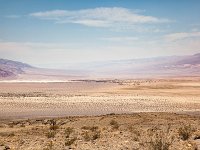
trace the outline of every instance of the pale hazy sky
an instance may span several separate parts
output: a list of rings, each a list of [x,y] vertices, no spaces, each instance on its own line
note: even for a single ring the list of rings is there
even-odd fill
[[[158,0],[83,0],[23,0],[0,0],[0,58],[5,58],[24,62],[41,67],[49,67],[53,68],[59,64],[73,63],[95,61],[127,59],[146,57],[152,57],[170,55],[182,55],[200,53],[200,0],[168,0],[164,1]]]

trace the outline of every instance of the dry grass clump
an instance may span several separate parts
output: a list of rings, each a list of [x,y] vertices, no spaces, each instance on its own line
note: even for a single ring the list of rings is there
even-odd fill
[[[110,114],[106,114],[112,116],[117,114],[113,113],[108,113]]]
[[[118,129],[119,127],[119,125],[117,121],[113,120],[111,120],[110,122],[110,126],[111,125],[113,129]]]
[[[194,131],[196,131],[190,126],[192,125],[186,125],[184,126],[179,128],[178,133],[181,139],[184,140],[184,141],[189,139]]]
[[[73,144],[77,139],[76,137],[72,138],[67,138],[65,144],[65,146],[69,146]]]
[[[84,131],[82,135],[85,141],[90,141],[91,140],[91,136],[90,136],[88,131],[85,131],[85,133]]]
[[[84,131],[82,134],[83,137],[85,141],[89,141],[92,140],[92,141],[97,139],[100,138],[100,131],[98,127],[99,126],[91,126],[93,127],[88,126],[84,126],[80,129],[86,130],[88,131]]]
[[[60,127],[56,124],[56,120],[50,120],[50,128],[49,126],[50,131],[47,131],[49,132],[45,135],[49,138],[54,138],[56,134],[56,130]]]
[[[19,126],[21,127],[25,127],[25,124],[23,123]]]
[[[15,136],[14,132],[1,132],[0,135],[0,137],[11,137]]]
[[[96,140],[96,139],[100,138],[100,131],[95,131],[92,136],[92,140]]]
[[[2,144],[0,144],[0,149],[3,150],[10,150],[11,148],[9,146]]]
[[[85,131],[85,133],[84,131],[82,135],[85,141],[93,141],[99,138],[100,138],[100,131],[92,132]]]
[[[88,130],[91,130],[92,132],[98,130],[98,126],[84,126],[80,129]]]
[[[64,132],[65,134],[65,139],[66,137],[65,142],[65,146],[71,146],[77,139],[77,137],[74,137],[70,136],[74,131],[75,130],[71,127],[67,127]]]
[[[131,126],[128,128],[129,130],[132,134],[134,141],[138,141],[140,136],[141,136],[141,131],[140,131],[134,127],[132,126]]]
[[[167,126],[167,129],[159,129],[158,127],[154,127],[154,128],[148,130],[147,132],[146,141],[141,141],[140,145],[146,147],[148,147],[149,150],[169,150],[171,145],[172,145],[174,141],[174,137],[170,132],[170,126]]]
[[[8,124],[9,128],[13,128],[15,126],[12,124]]]
[[[200,139],[200,135],[195,135],[194,140]]]
[[[47,147],[45,148],[42,149],[44,150],[53,150],[53,142],[51,140],[47,145]]]
[[[7,136],[11,137],[15,136],[14,132],[12,132]]]
[[[54,131],[50,131],[46,134],[47,138],[54,138],[56,134],[56,132]]]
[[[65,134],[66,138],[69,138],[70,134],[73,133],[74,130],[72,129],[74,128],[68,127],[65,129]]]
[[[50,130],[56,130],[60,127],[56,124],[56,120],[50,120]]]
[[[172,144],[173,140],[174,139],[170,137],[166,137],[165,134],[163,137],[163,132],[159,132],[161,133],[156,133],[156,134],[152,139],[151,137],[151,141],[149,143],[149,148],[153,150],[169,150],[169,148]]]

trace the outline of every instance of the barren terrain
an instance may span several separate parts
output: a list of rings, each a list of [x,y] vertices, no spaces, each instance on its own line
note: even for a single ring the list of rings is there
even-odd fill
[[[124,115],[116,115],[114,114],[90,117],[88,116],[77,117],[50,118],[11,120],[2,120],[0,123],[0,149],[25,150],[66,150],[70,149],[79,150],[169,150],[196,150],[200,148],[200,120],[199,116],[180,115],[172,113],[134,113],[136,114]]]
[[[0,82],[0,150],[4,149],[35,150],[65,150],[69,149],[84,150],[149,150],[159,150],[163,148],[162,150],[194,150],[200,148],[200,83],[200,77],[187,77],[175,78],[146,79],[130,80],[73,80],[69,82]]]
[[[0,118],[18,118],[27,117],[29,118],[34,117],[55,116],[78,115],[99,115],[111,113],[122,113],[145,112],[200,112],[200,77],[184,77],[186,78],[152,79],[128,80],[80,80],[68,82],[42,83],[0,83]]]

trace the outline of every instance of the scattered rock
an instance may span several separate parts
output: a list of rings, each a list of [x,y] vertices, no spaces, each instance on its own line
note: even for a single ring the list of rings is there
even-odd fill
[[[10,147],[6,145],[7,146],[0,146],[0,150],[10,150]]]

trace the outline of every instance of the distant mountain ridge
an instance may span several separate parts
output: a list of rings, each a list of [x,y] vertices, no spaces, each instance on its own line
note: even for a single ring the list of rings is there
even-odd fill
[[[73,66],[68,66],[68,69],[72,69],[74,68],[78,69],[85,70],[90,73],[90,76],[95,76],[105,78],[103,77],[128,78],[136,78],[160,76],[181,76],[200,75],[200,53],[192,55],[174,56],[164,56],[160,57],[144,58],[135,59],[119,60],[107,61],[88,63],[72,65]]]
[[[15,77],[19,76],[24,77],[21,75],[26,75],[26,78],[32,78],[34,74],[34,79],[40,78],[45,79],[51,77],[50,79],[62,78],[63,79],[76,77],[76,79],[80,77],[89,78],[119,78],[124,77],[129,78],[142,77],[165,76],[181,76],[200,75],[200,52],[199,54],[180,56],[169,56],[149,58],[135,59],[121,60],[109,61],[95,62],[80,64],[69,66],[65,70],[47,69],[36,68],[30,65],[23,63],[4,59],[0,59],[0,78]]]
[[[19,74],[24,73],[24,69],[27,68],[33,68],[32,66],[21,62],[15,61],[4,59],[0,59],[0,77],[6,77],[15,76]]]

